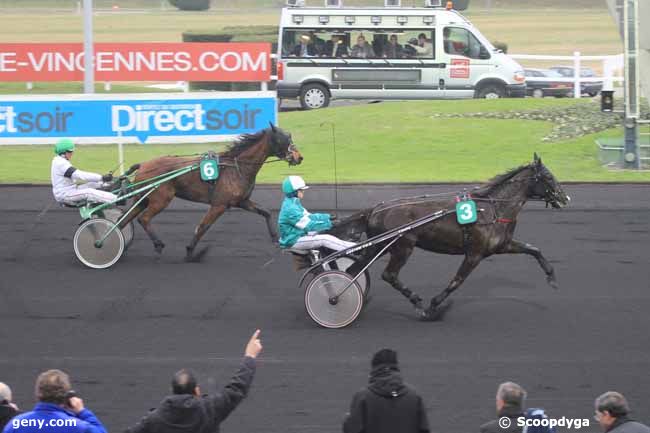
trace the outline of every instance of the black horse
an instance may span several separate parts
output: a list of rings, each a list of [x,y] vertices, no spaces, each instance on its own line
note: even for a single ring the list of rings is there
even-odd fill
[[[450,301],[443,303],[464,281],[482,260],[494,254],[527,254],[535,257],[546,274],[548,283],[557,289],[557,284],[554,269],[542,254],[539,248],[513,238],[518,215],[526,202],[532,199],[542,200],[556,209],[566,205],[570,199],[550,171],[536,154],[531,164],[521,166],[492,179],[485,185],[473,189],[470,194],[480,212],[477,223],[461,226],[457,221],[455,213],[406,233],[389,250],[390,260],[381,277],[406,297],[415,306],[418,316],[425,321],[438,319]],[[332,234],[345,238],[357,238],[364,233],[371,237],[437,211],[455,208],[456,197],[425,196],[405,198],[381,203],[373,208],[359,212],[341,221],[331,230]],[[405,286],[397,276],[416,247],[441,254],[465,255],[464,259],[455,276],[444,291],[434,297],[427,309],[421,297]],[[382,244],[365,250],[360,263],[366,262],[377,254]]]

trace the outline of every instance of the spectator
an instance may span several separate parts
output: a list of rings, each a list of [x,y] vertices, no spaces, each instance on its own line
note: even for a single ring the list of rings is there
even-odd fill
[[[298,57],[312,57],[318,55],[318,50],[317,52],[316,46],[311,40],[310,36],[306,34],[302,34],[299,39],[299,43],[294,47],[292,54]]]
[[[418,57],[427,58],[433,58],[433,46],[432,42],[427,39],[425,33],[419,33],[417,41],[411,39],[408,44],[410,46],[416,51]]]
[[[624,396],[618,392],[608,391],[598,397],[595,401],[595,419],[600,425],[604,432],[613,433],[650,433],[650,428],[644,424],[634,421],[628,417],[630,410],[627,402]]]
[[[246,347],[243,361],[239,369],[231,380],[220,393],[209,395],[202,395],[194,375],[189,371],[184,369],[177,372],[172,379],[172,395],[165,397],[158,408],[151,412],[132,428],[126,430],[130,433],[206,433],[219,432],[219,426],[246,396],[252,382],[256,367],[255,359],[262,350],[262,346],[258,338],[261,331],[257,330],[248,342]]]
[[[333,34],[330,40],[326,42],[322,54],[323,57],[348,57],[348,47],[344,42],[339,35]]]
[[[95,415],[89,410],[84,407],[84,402],[72,391],[69,376],[60,370],[48,370],[38,376],[35,387],[35,395],[38,402],[32,411],[16,416],[8,422],[2,433],[8,433],[12,432],[21,433],[106,433],[106,429]]]
[[[497,419],[483,424],[480,428],[480,433],[521,433],[523,428],[517,425],[517,418],[524,416],[524,411],[526,395],[526,391],[518,384],[511,382],[506,382],[501,384],[498,388],[496,396],[496,405]],[[499,420],[505,417],[510,420],[507,428],[502,428],[499,424]]]
[[[352,49],[351,56],[359,58],[371,58],[376,56],[371,46],[366,40],[362,34],[357,37],[357,42]]]
[[[403,382],[398,366],[397,353],[390,349],[382,349],[373,356],[371,363],[371,370],[368,387],[356,393],[352,400],[350,411],[344,422],[343,429],[344,433],[426,433],[430,431],[425,408],[421,397],[408,385]]]
[[[396,34],[392,34],[389,39],[388,43],[384,47],[384,57],[391,58],[400,58],[404,57],[403,46],[398,43],[398,38]]]
[[[0,381],[0,431],[2,431],[5,426],[12,418],[20,413],[18,408],[12,401],[12,393],[10,387]]]

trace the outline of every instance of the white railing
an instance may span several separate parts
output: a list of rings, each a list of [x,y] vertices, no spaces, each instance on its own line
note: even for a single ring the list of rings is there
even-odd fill
[[[580,98],[581,94],[581,83],[586,82],[603,82],[603,90],[613,90],[613,82],[624,82],[624,76],[614,76],[615,72],[623,69],[624,61],[623,54],[615,55],[591,56],[583,56],[578,50],[571,56],[536,55],[516,54],[510,54],[509,56],[514,59],[531,60],[550,60],[571,61],[574,73],[574,77],[557,77],[549,78],[548,81],[573,83],[574,93],[574,98]],[[603,73],[602,77],[581,77],[580,72],[582,68],[582,63],[587,61],[601,61]],[[541,77],[535,81],[545,81]]]

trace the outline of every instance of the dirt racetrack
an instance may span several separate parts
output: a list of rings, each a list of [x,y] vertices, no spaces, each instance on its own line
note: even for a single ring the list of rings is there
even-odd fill
[[[417,322],[408,302],[379,278],[385,258],[373,267],[372,301],[353,325],[340,331],[318,328],[307,316],[290,258],[270,243],[261,217],[239,211],[228,212],[207,234],[204,244],[212,247],[202,263],[189,265],[182,261],[185,247],[204,207],[179,201],[153,221],[167,248],[158,260],[143,230],[136,226],[136,239],[125,257],[107,271],[85,269],[74,256],[72,238],[80,216],[74,211],[53,205],[48,187],[0,187],[0,380],[12,385],[17,403],[25,410],[31,407],[34,380],[39,371],[58,367],[71,373],[75,388],[111,431],[121,431],[138,420],[167,393],[172,373],[184,366],[196,370],[206,391],[224,382],[237,366],[246,340],[256,327],[261,328],[264,348],[251,394],[223,425],[224,433],[331,433],[339,431],[352,394],[366,383],[371,353],[384,346],[398,349],[404,376],[425,398],[432,430],[445,433],[477,432],[479,424],[494,418],[494,396],[498,383],[512,379],[527,388],[529,406],[546,408],[551,416],[591,420],[591,427],[582,431],[597,431],[593,416],[593,398],[608,390],[618,390],[628,397],[636,419],[648,423],[650,340],[650,188],[646,185],[570,185],[565,188],[572,198],[571,206],[562,210],[545,209],[541,203],[529,203],[520,217],[517,237],[538,246],[555,267],[561,289],[551,289],[534,259],[523,256],[503,256],[486,259],[453,297],[456,303],[441,322]],[[460,257],[437,256],[417,251],[403,271],[403,280],[428,299],[444,287],[460,263]],[[461,189],[450,185],[415,186],[341,188],[340,205],[344,213],[393,197]],[[331,211],[334,206],[333,192],[328,186],[309,190],[305,207]],[[258,187],[253,197],[276,210],[282,195],[271,187]]]

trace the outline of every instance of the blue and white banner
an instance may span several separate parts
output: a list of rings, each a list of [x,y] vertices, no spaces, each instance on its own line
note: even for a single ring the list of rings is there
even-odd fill
[[[55,95],[3,97],[0,101],[0,144],[51,144],[63,137],[68,137],[79,143],[178,143],[224,141],[231,140],[244,133],[253,133],[277,123],[277,107],[275,91],[249,92],[154,94],[72,95]]]

